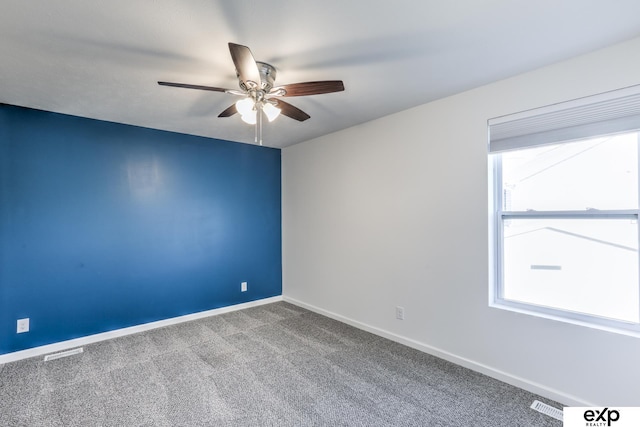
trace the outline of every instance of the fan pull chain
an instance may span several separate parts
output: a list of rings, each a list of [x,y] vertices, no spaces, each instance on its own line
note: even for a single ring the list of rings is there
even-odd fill
[[[258,116],[259,132],[259,145],[261,146],[263,145],[262,136],[262,124],[263,120],[262,116],[263,116],[262,108],[259,108],[257,113],[259,117]]]
[[[258,124],[256,121],[255,128],[255,137],[254,142],[257,143],[258,143]]]

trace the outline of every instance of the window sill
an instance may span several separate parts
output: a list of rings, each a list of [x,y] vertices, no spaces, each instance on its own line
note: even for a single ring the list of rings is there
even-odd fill
[[[532,316],[549,320],[561,322],[588,328],[638,338],[640,338],[640,325],[634,324],[629,324],[629,328],[621,327],[603,323],[607,322],[604,318],[602,323],[597,323],[584,316],[587,319],[579,319],[577,314],[574,318],[557,315],[550,312],[546,312],[544,308],[530,308],[526,306],[522,307],[522,304],[514,303],[502,300],[499,300],[489,303],[489,307]]]

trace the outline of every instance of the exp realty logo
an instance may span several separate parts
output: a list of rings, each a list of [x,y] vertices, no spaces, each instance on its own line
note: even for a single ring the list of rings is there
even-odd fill
[[[618,410],[612,410],[608,408],[605,408],[601,410],[586,410],[584,413],[584,418],[587,422],[586,426],[605,426],[611,426],[612,422],[617,422],[620,418],[620,414]]]
[[[563,427],[636,427],[640,426],[640,408],[636,407],[599,408],[595,407],[565,407],[563,410]]]

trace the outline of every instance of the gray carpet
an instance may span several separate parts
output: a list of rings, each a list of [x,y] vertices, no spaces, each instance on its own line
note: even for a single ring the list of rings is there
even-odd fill
[[[366,426],[509,426],[562,426],[560,422],[528,408],[536,398],[561,409],[558,404],[477,373],[284,302],[279,302],[85,346],[82,354],[47,362],[41,357],[0,365],[0,426]]]

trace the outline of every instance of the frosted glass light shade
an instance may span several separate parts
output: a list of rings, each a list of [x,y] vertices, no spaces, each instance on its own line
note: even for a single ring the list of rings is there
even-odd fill
[[[245,115],[252,112],[255,118],[254,102],[252,99],[247,97],[240,100],[236,102],[236,108],[239,113],[244,116]]]
[[[262,109],[267,117],[270,123],[271,122],[276,119],[279,115],[281,111],[280,109],[276,107],[272,104],[267,102],[268,103],[265,103]]]
[[[241,118],[244,122],[249,124],[254,125],[256,124],[257,118],[256,112],[257,111],[253,110],[245,114],[241,114]]]

